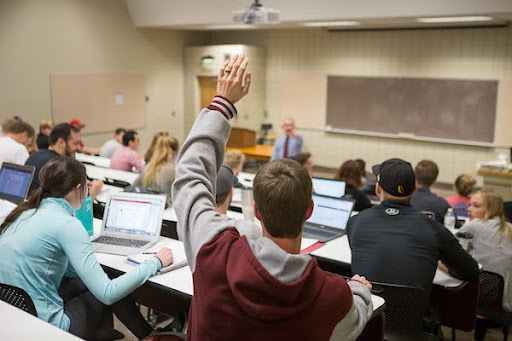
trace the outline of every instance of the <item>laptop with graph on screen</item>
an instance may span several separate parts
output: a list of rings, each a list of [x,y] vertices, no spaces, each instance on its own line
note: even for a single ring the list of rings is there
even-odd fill
[[[321,242],[325,242],[343,235],[346,233],[346,227],[354,206],[355,201],[346,199],[323,196],[313,194],[312,198],[314,203],[314,207],[313,212],[309,219],[305,222],[303,233],[303,237],[307,238],[316,239]]]
[[[110,194],[107,200],[107,204],[104,213],[100,235],[92,241],[94,251],[122,255],[128,255],[138,253],[148,248],[159,240],[166,200],[166,196],[135,193],[120,192]]]

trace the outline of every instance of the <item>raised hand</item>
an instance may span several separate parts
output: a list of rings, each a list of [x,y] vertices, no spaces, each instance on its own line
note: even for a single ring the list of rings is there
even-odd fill
[[[245,73],[249,60],[243,53],[241,56],[236,55],[230,60],[225,62],[221,68],[218,78],[217,89],[217,94],[225,98],[234,104],[246,95],[248,94],[251,81],[251,72]]]

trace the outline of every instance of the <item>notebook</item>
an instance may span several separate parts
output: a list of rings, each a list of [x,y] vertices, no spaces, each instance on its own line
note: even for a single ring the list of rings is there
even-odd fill
[[[118,192],[109,195],[104,213],[100,235],[92,241],[93,248],[95,252],[108,253],[122,255],[128,255],[138,253],[144,251],[157,242],[160,236],[161,227],[166,200],[166,196],[136,193]]]
[[[0,168],[0,199],[7,200],[16,205],[21,203],[26,199],[33,177],[35,170],[34,166],[26,166],[3,162]]]
[[[162,274],[188,265],[188,261],[187,260],[183,243],[177,240],[166,240],[163,245],[160,242],[144,252],[128,256],[127,259],[129,261],[136,264],[140,264],[144,262],[148,259],[154,256],[158,250],[162,247],[166,247],[172,250],[173,256],[173,263],[168,266],[162,268],[158,270],[158,274]]]
[[[315,206],[311,217],[306,221],[303,233],[303,237],[307,238],[316,239],[321,242],[325,242],[345,234],[347,223],[353,209],[355,201],[347,199],[327,197],[314,194],[312,197]]]
[[[328,179],[320,178],[313,177],[312,180],[314,193],[319,195],[332,197],[339,198],[343,197],[345,195],[346,185],[345,181],[339,180]]]

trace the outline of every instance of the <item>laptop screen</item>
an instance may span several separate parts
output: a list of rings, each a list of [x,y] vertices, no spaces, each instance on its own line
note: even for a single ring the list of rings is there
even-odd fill
[[[158,226],[161,213],[165,205],[165,201],[156,195],[154,199],[149,196],[142,198],[131,197],[120,195],[111,195],[108,210],[105,214],[105,225],[104,230],[108,232],[127,233],[140,235],[155,236],[158,230]]]
[[[34,172],[34,167],[17,165],[4,162],[0,170],[0,198],[12,201],[16,203],[20,203],[24,201],[31,183]]]
[[[312,215],[307,221],[308,224],[325,227],[329,227],[337,229],[344,230],[346,226],[354,205],[354,201],[350,200],[313,195],[312,197],[315,205]]]
[[[339,180],[326,179],[318,178],[312,178],[313,186],[314,193],[325,196],[335,197],[336,198],[342,198],[345,194],[346,185],[345,181]]]

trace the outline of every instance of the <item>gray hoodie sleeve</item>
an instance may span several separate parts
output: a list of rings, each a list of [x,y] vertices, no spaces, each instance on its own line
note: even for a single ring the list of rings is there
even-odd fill
[[[255,224],[251,222],[235,221],[217,213],[215,201],[215,192],[216,178],[223,161],[226,143],[230,133],[231,127],[225,115],[215,110],[204,109],[199,115],[181,149],[176,169],[176,176],[172,190],[172,200],[178,220],[178,236],[184,244],[187,257],[192,273],[195,269],[195,263],[197,254],[201,247],[222,231],[231,227],[235,227],[243,234],[250,233],[251,227],[256,228]]]
[[[347,341],[355,340],[362,332],[366,324],[370,319],[373,313],[373,305],[371,299],[371,293],[361,282],[355,281],[349,281],[348,284],[353,294],[353,304],[347,315],[336,325],[330,339],[332,341],[336,341],[340,340]]]

